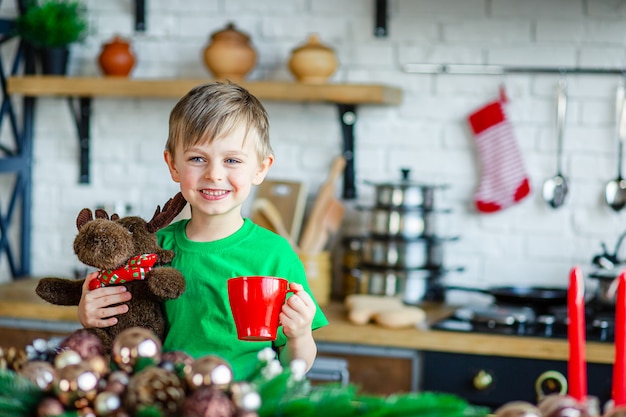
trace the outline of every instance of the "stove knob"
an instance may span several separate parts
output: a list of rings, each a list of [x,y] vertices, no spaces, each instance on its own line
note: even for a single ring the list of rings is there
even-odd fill
[[[537,396],[537,401],[539,401],[549,394],[558,394],[563,395],[567,393],[568,385],[566,377],[561,372],[550,370],[542,373],[535,382],[535,389]]]
[[[608,320],[606,319],[595,319],[592,323],[592,327],[600,332],[598,336],[600,340],[601,341],[606,342],[608,339],[608,333],[610,328],[610,324]]]
[[[480,390],[484,390],[488,388],[492,385],[494,379],[492,375],[488,371],[484,370],[480,370],[473,378],[473,385],[475,389]]]

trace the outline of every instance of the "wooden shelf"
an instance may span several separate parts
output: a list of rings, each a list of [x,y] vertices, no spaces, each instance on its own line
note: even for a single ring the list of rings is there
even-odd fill
[[[52,76],[20,76],[7,78],[7,87],[9,94],[20,94],[26,96],[120,97],[155,98],[180,98],[195,86],[212,81],[211,79],[140,79],[113,77],[74,77]],[[323,102],[343,104],[382,104],[386,105],[399,104],[402,99],[402,89],[383,85],[371,84],[307,84],[291,82],[267,81],[252,81],[238,83],[260,99],[265,100],[299,102]]]
[[[80,152],[80,165],[79,182],[89,184],[89,157],[91,100],[95,97],[146,98],[160,98],[179,99],[195,86],[213,81],[212,79],[138,79],[122,77],[78,77],[27,75],[7,78],[7,93],[11,95],[21,95],[31,100],[37,97],[48,96],[66,97],[70,99],[79,134]],[[344,171],[344,183],[343,198],[350,199],[356,198],[356,190],[354,174],[354,124],[356,120],[356,106],[363,104],[396,105],[402,102],[402,92],[400,88],[377,84],[311,84],[292,82],[270,81],[251,81],[238,83],[261,100],[291,102],[332,103],[338,107],[343,139],[343,154],[346,159],[346,167]],[[27,119],[32,121],[32,114]]]

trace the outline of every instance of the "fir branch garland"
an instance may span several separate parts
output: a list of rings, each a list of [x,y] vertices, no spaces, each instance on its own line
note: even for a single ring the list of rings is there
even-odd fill
[[[24,417],[32,415],[32,411],[36,409],[37,405],[44,396],[44,392],[38,387],[26,378],[10,370],[0,370],[0,417]]]
[[[261,407],[258,411],[259,417],[421,417],[483,417],[490,413],[487,408],[469,405],[465,400],[451,394],[428,392],[395,394],[385,397],[359,393],[358,388],[351,384],[344,386],[337,383],[328,383],[311,387],[309,380],[295,377],[291,370],[286,369],[281,372],[270,376],[260,376],[254,382],[262,401]],[[0,417],[30,417],[36,414],[37,405],[47,394],[26,378],[10,370],[2,370],[0,374]],[[158,415],[149,406],[139,412],[137,417],[153,417]],[[76,411],[69,411],[61,417],[77,417]]]

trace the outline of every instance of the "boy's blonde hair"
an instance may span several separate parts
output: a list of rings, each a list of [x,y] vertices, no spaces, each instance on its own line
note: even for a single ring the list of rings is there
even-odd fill
[[[176,145],[181,144],[185,150],[196,145],[206,142],[211,142],[226,135],[234,129],[242,124],[246,125],[246,140],[251,137],[256,138],[256,149],[260,161],[273,154],[269,141],[269,122],[266,110],[257,98],[241,86],[231,83],[212,82],[195,87],[179,100],[171,112],[169,120],[169,133],[165,149],[174,157]]]

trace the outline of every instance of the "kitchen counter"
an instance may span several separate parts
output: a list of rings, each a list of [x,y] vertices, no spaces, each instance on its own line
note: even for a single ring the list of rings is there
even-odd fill
[[[73,306],[58,306],[50,304],[40,298],[36,295],[35,290],[38,280],[36,279],[21,279],[13,282],[0,285],[0,318],[7,318],[33,320],[77,322],[77,308]]]
[[[567,339],[552,339],[529,337],[453,332],[418,328],[390,329],[374,324],[359,326],[350,323],[346,318],[346,309],[340,304],[333,304],[324,309],[330,321],[330,325],[314,332],[316,340],[325,342],[346,343],[444,352],[554,360],[567,360],[569,354]],[[614,359],[614,347],[613,343],[586,342],[587,362],[603,364],[612,364]],[[436,321],[452,311],[452,307],[439,304],[426,304],[422,306],[427,313],[427,324]]]
[[[348,322],[343,304],[334,302],[323,308],[331,324],[315,332],[315,339],[320,342],[349,344],[482,355],[503,356],[522,358],[557,360],[568,360],[568,344],[566,339],[550,339],[527,337],[475,334],[450,332],[417,328],[391,329],[372,324],[359,326]],[[35,293],[37,279],[24,279],[0,285],[0,328],[3,321],[10,320],[13,324],[40,322],[48,324],[50,328],[55,328],[55,324],[74,326],[78,326],[76,307],[54,306],[40,299]],[[588,363],[612,364],[614,359],[614,345],[610,343],[588,342],[586,347]],[[452,311],[452,307],[439,304],[425,304],[423,307],[427,313],[427,321],[431,323],[447,315]]]

